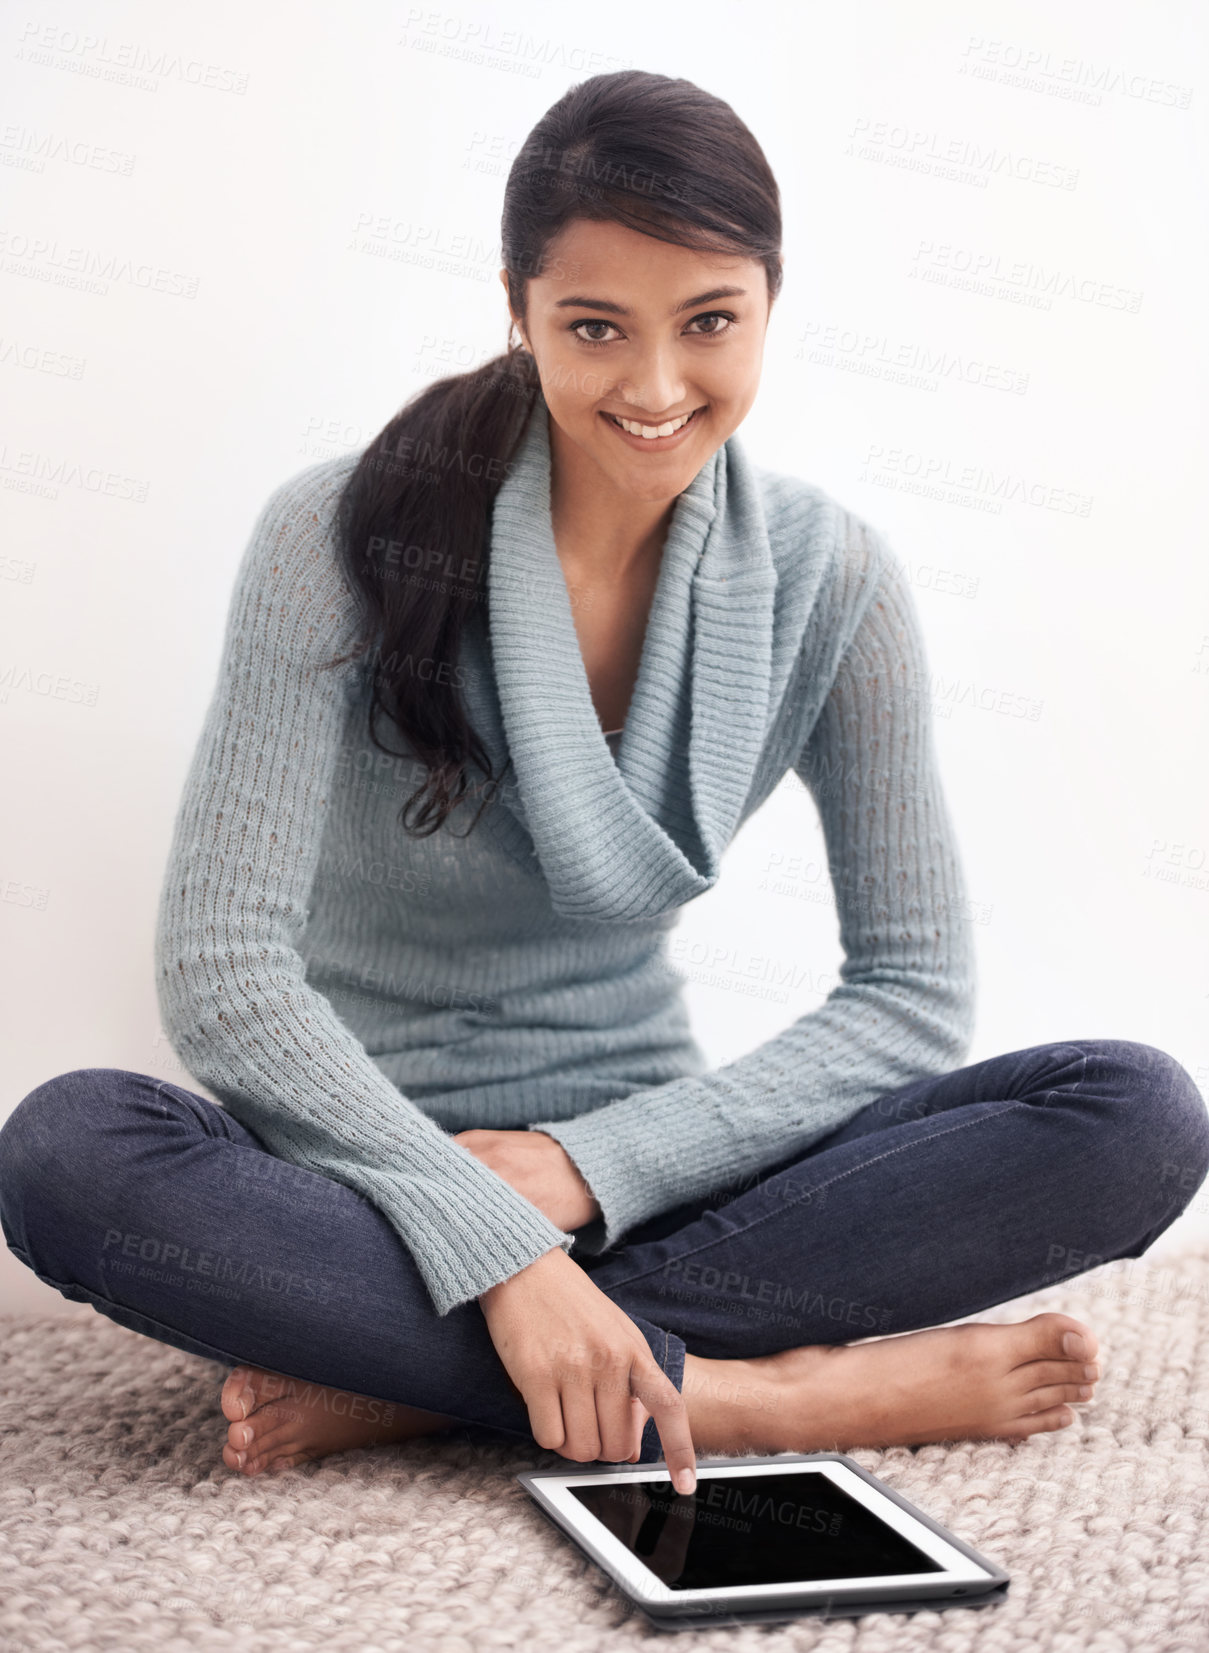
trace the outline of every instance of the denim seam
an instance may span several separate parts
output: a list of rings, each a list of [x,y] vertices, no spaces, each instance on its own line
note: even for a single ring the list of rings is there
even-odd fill
[[[188,1106],[194,1117],[198,1117],[197,1110],[191,1105],[199,1101],[207,1104],[212,1108],[219,1108],[217,1104],[195,1092],[191,1092],[185,1087],[170,1081],[159,1079],[156,1086],[155,1095],[158,1104],[164,1111],[164,1116],[168,1118],[173,1117],[162,1100],[162,1093],[166,1091],[172,1095],[172,1100]],[[204,1134],[213,1140],[226,1141],[232,1140],[228,1132],[224,1131],[216,1135],[210,1132],[207,1126],[208,1116],[203,1112],[200,1117]]]
[[[1068,1044],[1066,1048],[1078,1050],[1081,1061],[1080,1074],[1074,1082],[1077,1086],[1082,1083],[1085,1076],[1088,1058],[1086,1052],[1073,1045]],[[1043,1093],[1045,1098],[1052,1096],[1056,1089],[1052,1087]]]
[[[691,1250],[679,1254],[678,1260],[682,1261],[725,1240],[732,1240],[737,1233],[745,1233],[765,1222],[781,1216],[805,1200],[812,1199],[826,1188],[883,1160],[938,1138],[983,1122],[988,1118],[997,1116],[983,1115],[976,1119],[963,1121],[944,1130],[931,1133],[912,1142],[902,1144],[832,1177],[796,1200],[785,1202],[781,1210],[770,1212],[761,1217],[754,1218],[734,1233],[709,1240]],[[667,1264],[657,1264],[639,1273],[628,1276],[625,1280],[613,1281],[605,1288],[606,1292],[633,1283],[659,1271]],[[1014,1099],[1009,1099],[1007,1106],[1023,1105]],[[672,1239],[675,1235],[664,1237]]]

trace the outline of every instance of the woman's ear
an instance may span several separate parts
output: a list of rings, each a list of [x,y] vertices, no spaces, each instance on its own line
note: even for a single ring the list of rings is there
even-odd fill
[[[529,352],[529,345],[519,321],[512,308],[510,295],[508,290],[507,273],[506,269],[501,269],[499,273],[505,291],[510,319],[509,338],[514,327],[520,338],[520,347]]]

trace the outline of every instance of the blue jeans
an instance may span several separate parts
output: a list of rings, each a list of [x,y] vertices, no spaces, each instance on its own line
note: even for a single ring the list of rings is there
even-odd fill
[[[637,1323],[664,1372],[681,1388],[685,1353],[729,1359],[898,1333],[962,1318],[1119,1257],[1137,1258],[1183,1211],[1209,1172],[1209,1112],[1188,1071],[1158,1048],[1124,1040],[1088,1039],[1020,1049],[888,1092],[794,1159],[640,1224],[607,1253],[575,1256],[601,1290]],[[380,1211],[348,1186],[277,1159],[227,1111],[184,1088],[151,1076],[113,1068],[80,1068],[50,1079],[23,1098],[0,1131],[0,1219],[9,1249],[43,1281],[128,1328],[231,1367],[244,1362],[305,1381],[438,1412],[531,1441],[527,1408],[496,1353],[477,1301],[437,1316],[410,1253]],[[653,1419],[643,1433],[641,1463],[662,1457]]]

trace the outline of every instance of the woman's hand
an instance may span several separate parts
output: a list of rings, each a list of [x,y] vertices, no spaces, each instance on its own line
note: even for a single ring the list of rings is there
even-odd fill
[[[695,1454],[684,1398],[657,1363],[637,1326],[561,1248],[554,1248],[478,1297],[496,1351],[528,1409],[532,1436],[539,1445],[576,1461],[637,1462],[647,1415],[654,1417],[674,1487],[689,1494],[695,1485]]]
[[[578,1170],[559,1142],[540,1131],[473,1129],[456,1133],[454,1138],[565,1231],[571,1231],[601,1215],[601,1209]]]

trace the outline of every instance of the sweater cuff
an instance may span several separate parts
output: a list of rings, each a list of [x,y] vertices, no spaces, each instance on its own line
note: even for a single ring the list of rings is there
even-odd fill
[[[423,1243],[408,1246],[439,1317],[477,1297],[556,1247],[569,1251],[575,1240],[495,1173],[464,1150],[446,1157],[439,1185],[430,1173],[365,1168],[362,1173],[369,1195],[404,1238],[423,1236]]]
[[[693,1166],[685,1163],[686,1138],[682,1124],[673,1144],[658,1128],[658,1114],[683,1121],[707,1094],[698,1078],[689,1075],[641,1093],[642,1104],[634,1096],[566,1119],[529,1124],[528,1129],[541,1131],[558,1140],[581,1174],[601,1209],[601,1216],[576,1232],[577,1247],[591,1255],[614,1245],[636,1224],[672,1208],[686,1197],[680,1190],[681,1181],[692,1179]],[[702,1141],[699,1171],[705,1171],[709,1146]],[[641,1130],[631,1116],[641,1110],[643,1117]],[[630,1104],[626,1118],[615,1111]]]

